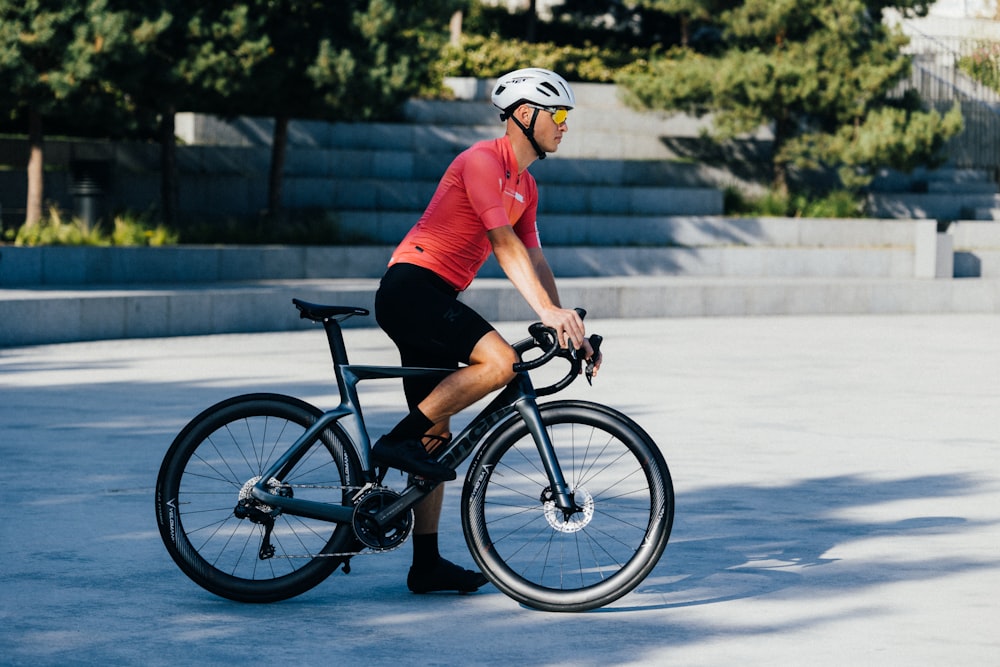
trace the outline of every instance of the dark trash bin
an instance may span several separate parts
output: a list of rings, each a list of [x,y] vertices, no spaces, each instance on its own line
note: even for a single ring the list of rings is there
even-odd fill
[[[100,219],[104,213],[105,198],[108,190],[110,170],[108,162],[96,160],[76,160],[70,163],[71,176],[70,191],[74,201],[74,214],[92,228]]]

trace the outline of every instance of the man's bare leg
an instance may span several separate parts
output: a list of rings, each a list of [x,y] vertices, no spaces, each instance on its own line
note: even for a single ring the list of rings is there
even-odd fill
[[[417,505],[414,508],[414,535],[424,535],[438,532],[439,520],[443,501],[444,489],[444,483],[441,483]],[[429,435],[444,436],[450,432],[449,419],[445,420],[435,425]]]
[[[468,365],[448,375],[417,407],[428,419],[437,424],[466,408],[490,393],[505,386],[514,378],[513,366],[518,360],[516,354],[509,344],[495,331],[491,331],[482,337],[474,348]]]
[[[512,366],[517,360],[514,352],[498,333],[490,332],[478,342],[470,359],[470,364],[446,377],[417,408],[435,424],[428,434],[443,435],[450,431],[449,417],[511,381],[514,376]],[[408,579],[408,586],[415,592],[435,590],[476,590],[487,580],[480,573],[464,570],[439,557],[437,536],[445,486],[440,483],[414,510],[414,543],[413,562]],[[434,570],[434,563],[438,563],[442,569]]]

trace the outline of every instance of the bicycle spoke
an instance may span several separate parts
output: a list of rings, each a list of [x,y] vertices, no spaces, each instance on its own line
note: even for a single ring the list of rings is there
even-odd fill
[[[233,599],[251,601],[272,601],[294,596],[324,579],[342,561],[322,556],[350,551],[354,543],[350,526],[285,514],[255,499],[249,492],[254,484],[260,484],[270,493],[337,505],[346,502],[345,479],[360,479],[356,458],[342,430],[334,424],[294,453],[285,470],[274,474],[285,478],[261,480],[262,475],[299,440],[318,416],[318,410],[296,399],[272,394],[257,394],[227,400],[203,412],[178,436],[165,459],[157,481],[158,522],[165,545],[186,574],[208,590]]]
[[[528,605],[555,610],[581,610],[603,605],[632,589],[655,563],[667,541],[672,513],[672,498],[663,494],[670,488],[665,466],[647,438],[604,408],[592,408],[574,401],[545,407],[540,411],[556,460],[575,506],[566,510],[559,507],[534,440],[524,424],[513,425],[491,442],[477,460],[469,478],[479,480],[476,497],[463,497],[463,522],[478,562],[505,592]]]

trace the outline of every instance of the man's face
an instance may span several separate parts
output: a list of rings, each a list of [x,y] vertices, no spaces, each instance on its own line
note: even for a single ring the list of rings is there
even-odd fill
[[[530,126],[533,115],[537,114],[534,125],[534,136],[541,149],[547,153],[556,151],[562,139],[564,133],[568,131],[568,127],[565,109],[557,109],[555,112],[524,104],[519,111],[523,115],[521,119],[526,127]],[[556,123],[557,119],[561,120],[561,123]]]

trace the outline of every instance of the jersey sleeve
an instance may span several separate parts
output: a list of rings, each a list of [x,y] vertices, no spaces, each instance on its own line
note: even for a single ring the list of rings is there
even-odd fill
[[[502,200],[504,183],[503,167],[495,158],[484,152],[473,152],[466,162],[462,176],[469,202],[485,229],[490,230],[510,224],[505,211]]]

